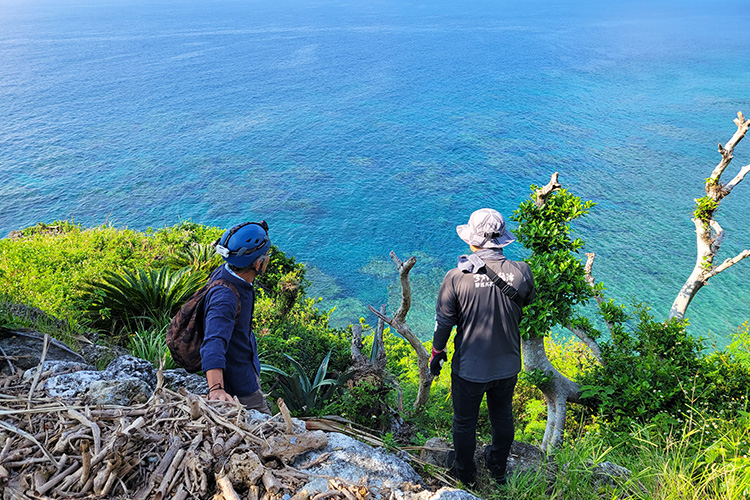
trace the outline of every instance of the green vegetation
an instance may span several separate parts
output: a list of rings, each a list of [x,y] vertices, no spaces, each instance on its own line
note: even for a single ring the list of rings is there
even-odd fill
[[[686,335],[683,322],[656,322],[645,305],[627,308],[606,300],[600,308],[601,317],[612,326],[611,334],[600,334],[604,364],[599,365],[578,341],[561,337],[546,338],[545,345],[550,361],[563,375],[582,384],[589,405],[574,405],[568,410],[564,445],[548,460],[557,473],[548,477],[542,472],[512,476],[507,486],[500,488],[481,476],[477,492],[484,498],[563,499],[570,498],[701,499],[705,498],[738,499],[750,497],[750,413],[747,406],[750,377],[750,329],[747,323],[736,333],[729,348],[707,352],[703,341]],[[166,354],[167,368],[174,365],[164,345],[164,334],[171,315],[219,262],[208,247],[223,231],[188,222],[172,227],[142,232],[105,226],[86,229],[68,221],[24,229],[14,238],[0,241],[0,325],[31,327],[52,334],[75,347],[75,339],[95,331],[157,365]],[[282,397],[295,415],[340,415],[383,436],[388,448],[424,443],[431,436],[451,437],[450,367],[434,382],[428,406],[417,414],[398,402],[415,400],[418,382],[416,355],[406,342],[387,328],[384,333],[387,380],[383,383],[365,380],[346,383],[350,361],[350,331],[329,327],[327,313],[316,308],[317,301],[306,296],[305,267],[273,247],[268,273],[259,278],[254,327],[264,368],[263,387]],[[552,198],[558,219],[525,225],[519,241],[548,243],[532,263],[538,281],[549,283],[550,294],[527,319],[526,327],[543,333],[558,319],[569,317],[590,332],[595,332],[592,320],[578,315],[574,304],[590,299],[592,290],[581,278],[581,262],[569,256],[583,245],[564,231],[565,222],[587,212],[593,205],[572,197]],[[542,441],[546,418],[546,403],[539,388],[547,382],[545,373],[531,372],[521,374],[514,399],[517,439],[537,445]],[[608,482],[591,475],[595,466],[607,460],[628,468],[633,473]],[[490,427],[485,408],[480,413],[480,440],[490,441]],[[11,303],[38,307],[50,315],[22,315]],[[374,355],[372,329],[363,323],[365,347]],[[406,424],[398,429],[392,425],[397,414]]]
[[[337,380],[326,378],[331,353],[330,350],[317,369],[314,379],[311,382],[302,365],[291,356],[284,354],[294,371],[291,375],[279,368],[270,365],[262,364],[260,370],[278,375],[274,390],[272,390],[272,396],[283,398],[290,411],[300,415],[310,415],[321,409],[331,398],[336,391],[342,387],[346,379],[345,374],[340,375]]]

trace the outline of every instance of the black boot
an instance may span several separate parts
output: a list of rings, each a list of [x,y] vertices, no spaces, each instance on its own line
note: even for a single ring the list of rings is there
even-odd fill
[[[484,457],[486,466],[494,480],[501,485],[507,484],[506,469],[507,464],[500,464],[494,461],[492,457],[491,452],[492,445],[487,445],[484,449]]]
[[[446,456],[446,467],[450,476],[455,478],[469,488],[474,488],[476,485],[476,468],[472,465],[471,471],[458,471],[457,464],[455,459],[456,455],[454,450],[449,450]]]

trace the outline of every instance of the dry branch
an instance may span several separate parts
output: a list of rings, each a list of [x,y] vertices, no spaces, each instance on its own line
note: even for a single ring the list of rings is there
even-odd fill
[[[423,344],[406,323],[406,317],[411,305],[411,288],[409,278],[409,272],[416,263],[416,258],[413,256],[403,263],[392,250],[390,256],[399,271],[402,293],[401,304],[392,319],[369,305],[368,309],[403,337],[416,352],[418,365],[420,382],[417,397],[414,405],[415,409],[424,407],[427,403],[432,382],[434,378],[429,370],[429,354]]]

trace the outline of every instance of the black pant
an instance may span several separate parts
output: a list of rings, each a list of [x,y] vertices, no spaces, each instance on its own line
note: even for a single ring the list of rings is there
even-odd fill
[[[476,428],[481,401],[485,393],[487,394],[487,406],[491,424],[493,441],[491,451],[492,462],[504,473],[514,436],[514,429],[512,407],[512,398],[518,376],[482,383],[469,382],[452,373],[453,431],[453,439],[456,456],[456,468],[459,475],[471,475],[475,469],[474,456],[476,445]]]

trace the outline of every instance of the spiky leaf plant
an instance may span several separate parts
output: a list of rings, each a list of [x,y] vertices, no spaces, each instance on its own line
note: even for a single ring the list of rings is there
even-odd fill
[[[88,301],[88,315],[95,327],[115,333],[116,337],[122,337],[123,329],[148,329],[156,326],[161,327],[171,318],[186,300],[205,283],[205,276],[201,273],[196,273],[183,269],[175,272],[166,267],[157,270],[145,269],[126,270],[119,272],[108,272],[98,280],[88,283],[84,290],[84,294]]]
[[[200,243],[194,243],[183,250],[176,251],[176,254],[169,257],[165,260],[165,265],[175,271],[184,268],[188,268],[194,271],[202,273],[206,276],[223,262],[221,256],[217,254],[213,245]]]
[[[261,364],[261,371],[277,374],[278,390],[272,391],[273,396],[283,398],[289,409],[297,415],[308,415],[324,406],[338,388],[342,387],[346,379],[346,374],[334,380],[326,378],[331,352],[330,350],[321,363],[312,382],[306,374],[302,365],[291,356],[284,354],[291,364],[294,371],[293,375],[289,374],[281,369],[267,364]]]

